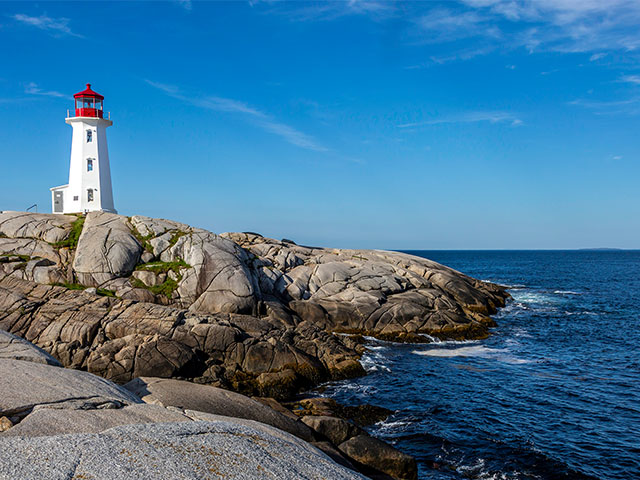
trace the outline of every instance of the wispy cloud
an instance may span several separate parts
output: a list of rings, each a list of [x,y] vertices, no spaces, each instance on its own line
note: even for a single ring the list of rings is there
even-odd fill
[[[45,14],[38,16],[31,16],[24,14],[15,14],[10,17],[20,23],[40,29],[49,33],[55,36],[72,36],[82,38],[83,36],[72,31],[69,25],[70,20],[67,18],[53,18],[49,17]]]
[[[190,0],[177,0],[177,3],[185,10],[190,12],[192,10],[193,6],[192,1]]]
[[[266,8],[266,13],[274,13],[284,16],[292,21],[329,21],[353,15],[366,16],[377,21],[385,20],[394,16],[397,11],[396,2],[389,1],[365,0],[332,1],[318,2],[282,2],[270,0],[250,0],[251,6]]]
[[[635,97],[626,99],[609,101],[603,101],[583,99],[576,99],[568,102],[569,105],[580,106],[588,108],[603,108],[618,107],[632,105],[638,103],[640,99]]]
[[[620,160],[624,157],[620,155],[616,155],[612,157],[612,159],[618,161],[616,160]]]
[[[25,87],[25,94],[46,96],[60,98],[65,98],[69,96],[57,91],[49,91],[40,89],[37,84],[33,82],[29,82]]]
[[[523,121],[513,114],[509,112],[499,111],[474,111],[445,116],[423,121],[401,124],[397,126],[400,128],[414,128],[423,126],[443,124],[472,123],[486,122],[495,124],[504,123],[514,126],[518,126],[523,125]]]
[[[618,80],[621,82],[629,83],[637,85],[640,85],[640,75],[624,75]]]
[[[637,28],[640,17],[640,3],[634,0],[609,0],[605,2],[598,0],[462,0],[465,5],[475,11],[492,18],[493,23],[500,26],[501,31],[508,37],[510,47],[525,47],[531,51],[586,52],[598,52],[590,57],[592,61],[603,57],[606,50],[620,50],[630,52],[640,47],[640,33]]]
[[[266,131],[282,138],[290,144],[309,150],[320,152],[327,152],[327,148],[317,143],[313,138],[291,126],[277,120],[273,117],[241,101],[212,95],[185,95],[178,87],[148,80],[145,80],[147,84],[159,90],[172,97],[198,107],[214,111],[231,113],[243,115],[249,121]]]
[[[575,99],[567,103],[570,105],[580,107],[592,110],[596,115],[636,115],[640,114],[640,97],[636,96],[630,98],[626,98],[618,100],[605,100],[605,101],[586,99]]]
[[[472,37],[489,37],[498,38],[502,35],[499,29],[491,23],[492,18],[474,10],[463,11],[447,8],[433,8],[418,16],[414,21],[416,27],[413,31],[413,38],[415,42],[436,43],[452,42]]]
[[[444,2],[386,2],[382,1],[282,2],[268,0],[251,2],[257,8],[261,8],[267,13],[285,14],[293,21],[324,21],[359,15],[384,24],[396,36],[413,45],[442,44],[438,58],[416,63],[406,68],[417,68],[455,60],[464,60],[497,51],[507,52],[522,48],[532,53],[543,52],[582,53],[589,54],[592,62],[614,51],[640,62],[640,2],[633,0],[463,0]]]

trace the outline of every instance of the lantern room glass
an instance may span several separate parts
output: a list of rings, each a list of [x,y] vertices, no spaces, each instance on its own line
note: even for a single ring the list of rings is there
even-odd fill
[[[75,98],[76,115],[81,116],[85,116],[103,118],[103,100],[92,96],[83,96]]]

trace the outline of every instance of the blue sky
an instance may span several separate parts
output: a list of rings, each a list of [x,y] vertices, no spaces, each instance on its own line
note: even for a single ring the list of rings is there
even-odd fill
[[[67,182],[71,129],[63,120],[75,94],[88,82],[103,96],[114,123],[108,132],[116,208],[124,215],[140,214],[179,220],[215,231],[252,231],[305,244],[344,247],[411,249],[558,248],[602,247],[640,248],[640,2],[580,0],[469,0],[458,2],[287,2],[0,3],[0,209],[22,210],[37,202],[41,211],[50,211],[49,188]]]

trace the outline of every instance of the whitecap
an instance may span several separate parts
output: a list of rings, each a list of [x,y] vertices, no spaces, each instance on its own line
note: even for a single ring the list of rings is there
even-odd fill
[[[584,315],[595,316],[599,316],[600,314],[596,312],[588,311],[573,312],[565,311],[564,314],[569,316],[576,315]]]
[[[480,345],[476,346],[471,346],[448,349],[442,348],[437,348],[425,350],[415,350],[411,352],[418,355],[440,357],[455,357],[459,356],[476,357],[486,357],[492,354],[506,351],[503,349],[493,349]]]
[[[386,364],[386,359],[380,352],[380,350],[384,350],[386,348],[376,349],[379,351],[371,351],[373,350],[371,346],[368,346],[369,350],[360,358],[360,363],[367,373],[379,371],[391,372],[391,370]]]
[[[369,385],[365,385],[356,383],[352,383],[347,381],[337,383],[333,384],[327,384],[327,385],[331,392],[331,396],[341,393],[346,393],[358,395],[362,396],[366,396],[375,395],[378,390],[376,387]]]
[[[567,290],[556,290],[552,293],[556,294],[565,295],[581,295],[581,293]]]
[[[408,426],[412,425],[412,422],[408,421],[397,420],[393,421],[384,420],[376,423],[375,425],[381,433],[387,433],[390,431],[396,431]]]
[[[367,345],[367,349],[375,351],[384,350],[388,349],[387,348],[386,346],[380,345]]]
[[[424,333],[419,333],[418,335],[428,339],[432,344],[436,344],[440,346],[459,344],[474,344],[479,342],[479,340],[443,340]]]
[[[475,357],[491,359],[510,364],[521,364],[530,363],[532,361],[515,357],[509,354],[509,349],[494,349],[486,347],[482,345],[471,346],[455,348],[435,348],[424,350],[415,350],[411,352],[417,355],[437,357]]]
[[[545,293],[529,291],[521,291],[515,292],[512,293],[513,300],[517,303],[524,304],[524,310],[529,308],[538,309],[543,308],[555,310],[555,306],[563,301],[550,293]]]
[[[516,337],[529,338],[533,338],[533,335],[529,334],[528,331],[522,328],[515,328],[513,331],[513,335]]]

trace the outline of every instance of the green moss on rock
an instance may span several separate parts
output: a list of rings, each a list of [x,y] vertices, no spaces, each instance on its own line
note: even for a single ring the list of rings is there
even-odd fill
[[[143,271],[150,271],[156,273],[156,274],[165,273],[172,271],[181,277],[180,270],[182,268],[190,268],[192,267],[181,259],[176,260],[178,261],[168,262],[164,262],[158,261],[141,264],[136,267],[136,270]]]
[[[75,249],[77,246],[79,238],[82,232],[85,220],[85,216],[78,216],[77,220],[72,223],[72,227],[69,234],[67,238],[61,241],[51,244],[57,248],[64,248]]]

